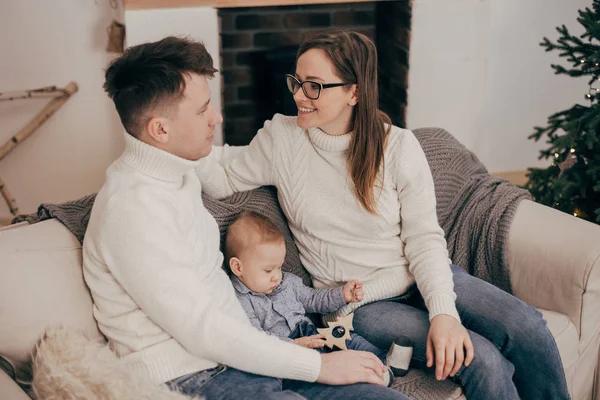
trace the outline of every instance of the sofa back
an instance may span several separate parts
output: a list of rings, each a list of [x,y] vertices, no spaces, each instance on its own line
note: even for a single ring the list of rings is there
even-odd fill
[[[0,230],[0,354],[10,360],[16,367],[18,376],[26,381],[30,375],[29,363],[36,344],[48,326],[61,325],[73,327],[83,332],[92,339],[104,339],[98,329],[92,314],[92,298],[82,276],[82,258],[81,245],[73,235],[57,220],[53,219],[36,224]]]
[[[0,354],[10,360],[16,365],[22,379],[27,380],[29,362],[35,345],[48,326],[60,324],[76,328],[92,339],[103,338],[93,318],[91,296],[83,278],[81,244],[72,231],[82,235],[88,220],[84,218],[94,202],[89,199],[82,204],[80,200],[62,204],[41,206],[50,213],[44,218],[57,217],[40,222],[0,230]],[[237,193],[227,198],[218,200],[203,196],[205,206],[219,224],[222,244],[228,227],[241,212],[256,211],[274,223],[281,231],[285,239],[287,251],[283,269],[302,278],[306,285],[311,285],[310,276],[301,263],[298,251],[284,215],[279,206],[276,189],[272,187],[262,187],[250,191]],[[32,215],[32,222],[39,220],[38,216]]]

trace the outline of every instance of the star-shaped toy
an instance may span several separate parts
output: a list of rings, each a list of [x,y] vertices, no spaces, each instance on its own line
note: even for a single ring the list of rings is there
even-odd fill
[[[353,328],[352,319],[353,321],[353,314],[347,315],[349,316],[339,318],[336,322],[328,322],[329,328],[318,328],[317,331],[321,334],[325,336],[325,344],[332,349],[335,346],[342,349],[347,350],[346,341],[351,339],[350,332]]]

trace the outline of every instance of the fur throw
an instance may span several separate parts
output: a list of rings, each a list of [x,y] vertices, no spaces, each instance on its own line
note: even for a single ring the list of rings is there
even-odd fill
[[[125,367],[105,343],[101,343],[87,339],[83,334],[68,328],[58,327],[52,327],[47,329],[43,337],[37,346],[33,362],[33,394],[37,400],[120,400],[124,399],[167,400],[192,400],[182,394],[171,391],[164,385],[156,385],[142,376],[135,375]]]

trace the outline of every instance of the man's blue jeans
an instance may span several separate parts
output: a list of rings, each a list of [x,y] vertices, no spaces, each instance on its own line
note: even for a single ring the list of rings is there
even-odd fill
[[[241,399],[254,400],[301,400],[305,399],[318,400],[410,400],[405,395],[392,389],[370,384],[358,384],[342,386],[331,386],[314,383],[277,379],[248,373],[224,366],[219,366],[210,370],[202,371],[184,376],[173,380],[168,383],[169,388],[187,395],[203,395],[208,400],[237,400]]]
[[[202,395],[208,400],[248,399],[285,400],[301,400],[305,398],[290,391],[283,391],[281,381],[274,378],[264,377],[247,373],[221,365],[215,368],[186,375],[173,380],[167,383],[170,389],[189,396]]]
[[[486,399],[524,399],[531,400],[570,399],[562,364],[556,344],[540,312],[513,296],[480,279],[473,277],[457,266],[451,266],[454,278],[454,289],[457,296],[456,304],[462,323],[468,331],[474,346],[475,356],[469,367],[462,366],[454,379],[463,386],[466,396],[469,400]],[[355,311],[353,323],[356,332],[380,348],[388,348],[397,336],[402,335],[412,338],[414,345],[411,367],[426,369],[426,342],[430,325],[424,301],[418,291],[414,291],[397,299],[385,300],[363,306]]]

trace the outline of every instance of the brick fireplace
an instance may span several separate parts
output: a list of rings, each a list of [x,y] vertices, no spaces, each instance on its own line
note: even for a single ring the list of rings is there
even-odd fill
[[[406,91],[408,75],[408,54],[410,39],[410,0],[389,1],[261,7],[220,8],[218,12],[221,32],[221,54],[224,124],[224,134],[225,142],[232,145],[247,145],[261,126],[277,112],[292,115],[296,112],[291,96],[285,87],[284,74],[293,73],[296,50],[303,38],[316,32],[335,28],[359,31],[372,38],[378,46],[380,108],[389,114],[395,125],[405,127]]]

